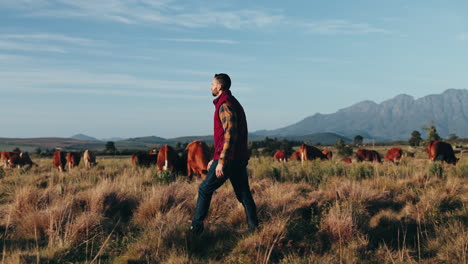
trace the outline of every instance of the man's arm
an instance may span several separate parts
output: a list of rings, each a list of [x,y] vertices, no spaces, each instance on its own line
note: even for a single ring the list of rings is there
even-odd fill
[[[223,127],[224,133],[224,145],[219,158],[218,165],[221,169],[220,175],[222,176],[222,167],[225,163],[226,157],[228,157],[234,146],[236,142],[237,136],[237,117],[233,107],[225,103],[220,106],[219,112],[219,116]],[[218,175],[218,168],[217,170],[217,177]]]

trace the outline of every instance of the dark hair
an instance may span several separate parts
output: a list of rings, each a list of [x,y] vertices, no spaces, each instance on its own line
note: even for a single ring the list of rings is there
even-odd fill
[[[220,74],[215,74],[214,78],[220,83],[223,90],[229,90],[231,86],[231,80],[229,76],[227,74],[223,73],[218,73]]]

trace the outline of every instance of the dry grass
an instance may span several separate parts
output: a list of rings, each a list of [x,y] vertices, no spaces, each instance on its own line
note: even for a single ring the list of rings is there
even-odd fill
[[[69,172],[59,173],[52,169],[50,160],[38,159],[39,167],[21,170],[11,169],[0,170],[0,237],[3,263],[288,263],[466,263],[468,246],[467,182],[468,176],[468,163],[467,159],[455,166],[428,162],[420,150],[415,150],[415,157],[407,157],[398,165],[390,163],[376,164],[367,163],[345,164],[338,161],[313,161],[302,164],[298,162],[279,163],[270,158],[253,158],[249,164],[250,182],[260,221],[260,229],[252,234],[247,233],[244,209],[236,199],[231,186],[228,182],[215,193],[206,222],[206,231],[199,237],[190,236],[188,230],[195,206],[199,181],[189,182],[183,175],[174,180],[173,175],[158,172],[155,168],[132,168],[129,159],[108,158],[99,160],[99,165],[91,170],[81,166]]]

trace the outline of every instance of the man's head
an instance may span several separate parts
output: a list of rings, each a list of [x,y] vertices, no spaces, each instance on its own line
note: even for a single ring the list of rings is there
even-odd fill
[[[221,74],[215,74],[215,75],[212,81],[212,85],[211,88],[212,94],[214,97],[219,96],[222,92],[230,89],[231,84],[231,80],[229,76],[228,75],[224,73],[219,73]]]

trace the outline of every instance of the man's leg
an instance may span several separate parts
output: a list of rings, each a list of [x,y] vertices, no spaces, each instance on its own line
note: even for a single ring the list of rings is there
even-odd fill
[[[199,186],[197,203],[194,216],[192,223],[191,230],[195,233],[201,233],[203,230],[203,221],[206,217],[209,209],[212,196],[215,191],[226,181],[227,177],[217,178],[216,175],[215,169],[219,161],[215,160],[212,164],[208,171],[207,175],[205,179]]]
[[[255,231],[258,227],[258,222],[256,206],[250,190],[246,166],[247,166],[247,162],[243,162],[233,161],[228,165],[227,169],[228,176],[230,180],[236,195],[237,199],[241,202],[244,207],[246,215],[249,231]]]

